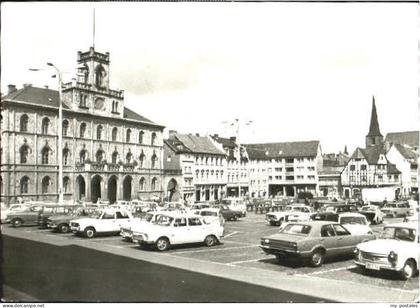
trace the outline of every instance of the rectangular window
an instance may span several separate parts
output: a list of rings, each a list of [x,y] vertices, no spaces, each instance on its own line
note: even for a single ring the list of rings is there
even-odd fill
[[[293,161],[293,158],[289,158],[291,159],[286,159],[286,163],[293,163],[294,159]]]
[[[292,167],[287,167],[286,170],[286,172],[293,172],[294,170],[294,168]]]
[[[355,165],[350,165],[350,171],[355,171]]]
[[[364,165],[364,164],[360,166],[362,171],[366,171],[367,169],[367,165]]]

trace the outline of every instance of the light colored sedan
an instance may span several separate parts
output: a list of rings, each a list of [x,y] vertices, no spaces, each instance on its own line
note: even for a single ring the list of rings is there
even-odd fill
[[[338,218],[338,222],[346,228],[351,234],[356,235],[370,234],[372,236],[373,232],[369,225],[370,225],[365,216],[361,214],[357,213],[352,213],[348,212],[350,213],[345,213],[339,214]]]

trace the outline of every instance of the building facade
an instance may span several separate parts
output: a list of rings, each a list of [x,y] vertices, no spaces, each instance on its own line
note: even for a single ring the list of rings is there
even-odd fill
[[[107,200],[111,202],[140,198],[145,199],[162,197],[164,189],[162,181],[163,169],[163,127],[143,117],[124,106],[124,91],[110,89],[109,78],[110,69],[109,53],[103,54],[91,48],[86,53],[78,52],[79,73],[77,80],[62,85],[63,120],[62,124],[63,140],[62,147],[58,143],[58,120],[59,92],[50,89],[33,87],[29,84],[18,90],[13,86],[9,86],[9,92],[2,100],[2,115],[1,132],[2,198],[6,203],[15,202],[18,197],[35,200],[58,200],[58,154],[63,156],[63,187],[65,199],[90,201]]]
[[[182,174],[183,182],[181,194],[184,200],[189,202],[210,201],[219,200],[226,196],[226,169],[227,165],[225,153],[213,139],[207,136],[203,136],[188,134],[179,134],[174,131],[170,131],[170,136],[165,142],[179,158]]]
[[[216,143],[220,144],[226,155],[227,164],[226,171],[227,182],[226,187],[226,197],[244,197],[249,195],[249,171],[248,164],[249,160],[245,147],[239,145],[236,140],[236,137],[224,138],[217,135],[211,136]]]
[[[319,177],[319,188],[321,196],[330,198],[331,199],[335,198],[337,199],[341,197],[343,192],[342,188],[341,179],[341,173],[344,168],[347,164],[349,160],[349,158],[346,148],[344,153],[331,153],[323,155],[323,165],[322,170],[319,170],[318,179]]]
[[[249,173],[251,192],[251,197],[278,196],[296,196],[301,192],[310,192],[315,196],[319,194],[318,173],[322,168],[322,156],[321,147],[319,141],[304,141],[300,142],[267,143],[263,144],[249,144],[245,145],[249,156]]]
[[[399,193],[401,185],[401,174],[396,165],[390,162],[386,155],[386,146],[379,128],[379,124],[377,116],[375,101],[373,99],[370,127],[369,132],[366,137],[365,143],[365,148],[356,148],[347,164],[344,168],[341,174],[341,180],[344,192],[344,197],[349,198],[354,198],[361,197],[362,189],[367,188],[389,187],[395,190],[396,195]]]

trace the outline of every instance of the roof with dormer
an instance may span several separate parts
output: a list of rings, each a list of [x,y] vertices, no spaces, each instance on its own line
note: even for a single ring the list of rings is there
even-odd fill
[[[418,148],[419,146],[419,131],[407,131],[403,132],[393,132],[389,133],[386,135],[385,142],[391,143],[394,144],[407,145],[414,148]]]
[[[350,159],[365,159],[369,163],[367,164],[373,165],[377,164],[378,161],[381,154],[385,155],[386,154],[386,150],[384,146],[382,145],[376,145],[378,146],[373,146],[366,148],[356,148],[352,155]]]
[[[166,141],[179,152],[188,152],[198,154],[206,154],[221,155],[225,155],[225,152],[218,148],[214,143],[210,137],[204,136],[200,136],[189,134],[174,134],[171,138]]]
[[[302,157],[315,157],[318,155],[318,151],[320,143],[319,141],[297,141],[295,142],[285,142],[273,143],[251,144],[245,144],[246,149],[248,153],[250,159],[256,159],[261,160],[268,159]]]
[[[1,100],[5,102],[10,101],[17,103],[24,103],[35,106],[57,108],[58,110],[59,104],[59,93],[58,91],[46,88],[40,88],[29,85],[24,87],[6,95]],[[160,126],[152,121],[137,113],[133,111],[128,108],[124,107],[123,119],[132,120],[153,125]],[[63,103],[63,110],[71,110],[67,104]]]

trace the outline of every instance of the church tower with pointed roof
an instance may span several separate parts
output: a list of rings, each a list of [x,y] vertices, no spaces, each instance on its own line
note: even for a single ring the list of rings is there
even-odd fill
[[[376,107],[375,103],[375,99],[373,96],[372,108],[370,125],[369,132],[366,137],[366,148],[383,144],[383,136],[380,131],[377,115]]]

